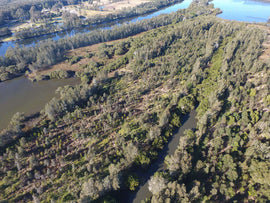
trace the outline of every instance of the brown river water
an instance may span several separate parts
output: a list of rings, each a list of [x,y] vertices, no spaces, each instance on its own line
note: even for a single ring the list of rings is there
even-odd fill
[[[55,96],[56,96],[55,91],[59,86],[72,85],[78,84],[81,80],[78,78],[73,78],[61,80],[50,80],[46,81],[32,82],[25,77],[21,77],[12,80],[0,83],[0,130],[1,130],[7,127],[9,122],[13,115],[17,112],[22,112],[28,115],[35,113],[39,111],[44,108],[45,104],[49,101]]]

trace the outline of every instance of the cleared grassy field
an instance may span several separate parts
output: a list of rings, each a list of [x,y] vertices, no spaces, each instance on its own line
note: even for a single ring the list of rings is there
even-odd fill
[[[94,1],[93,4],[89,4],[88,2],[85,2],[80,5],[74,5],[66,6],[64,9],[81,16],[88,17],[94,16],[97,15],[105,15],[117,12],[123,9],[128,8],[133,8],[139,5],[144,3],[151,2],[151,0],[139,0],[135,1],[125,0],[117,2],[110,2],[107,0],[100,0],[100,2]]]

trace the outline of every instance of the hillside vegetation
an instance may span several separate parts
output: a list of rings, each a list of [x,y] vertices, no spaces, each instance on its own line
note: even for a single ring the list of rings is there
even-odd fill
[[[188,9],[166,16],[161,20],[170,22],[164,26],[146,32],[142,34],[109,44],[104,43],[100,45],[98,51],[89,51],[85,57],[92,58],[87,65],[83,66],[80,75],[83,82],[75,87],[67,86],[57,90],[59,97],[53,98],[35,118],[26,118],[20,113],[15,114],[8,129],[0,136],[1,155],[0,170],[0,198],[14,202],[35,201],[48,202],[52,200],[60,202],[74,201],[87,202],[96,200],[101,202],[117,200],[110,192],[117,190],[136,190],[141,178],[130,173],[130,169],[135,168],[146,170],[175,131],[182,125],[184,116],[196,108],[198,121],[196,130],[188,130],[180,140],[178,149],[174,155],[166,158],[167,169],[153,176],[149,183],[153,196],[146,202],[199,202],[208,200],[212,202],[236,201],[243,202],[251,201],[264,202],[270,198],[269,126],[269,65],[258,60],[263,51],[263,44],[267,37],[267,31],[238,22],[232,22],[215,17],[213,7],[205,2],[194,1]],[[71,62],[78,63],[78,59]]]

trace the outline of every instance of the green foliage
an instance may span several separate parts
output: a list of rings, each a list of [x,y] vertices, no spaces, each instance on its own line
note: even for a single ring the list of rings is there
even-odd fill
[[[65,79],[70,77],[71,75],[69,72],[61,69],[57,70],[56,70],[52,72],[51,71],[49,75],[50,79]]]
[[[252,178],[252,180],[256,183],[270,185],[269,181],[270,175],[270,166],[269,162],[261,162],[254,160],[253,159],[249,168],[250,174]]]
[[[172,116],[171,122],[170,123],[175,127],[180,127],[181,125],[180,117],[179,117],[175,112]]]
[[[195,101],[193,97],[191,96],[186,96],[182,98],[181,98],[178,103],[178,108],[185,114],[191,111],[194,107]]]
[[[126,182],[127,187],[132,191],[136,190],[136,189],[139,185],[139,179],[137,175],[129,175]]]
[[[69,58],[68,57],[68,61],[70,65],[74,64],[80,61],[81,59],[81,57],[77,56],[73,56]]]
[[[77,199],[72,195],[73,194],[67,193],[65,194],[64,194],[61,201],[65,202]]]
[[[145,167],[149,165],[151,161],[151,159],[147,156],[143,154],[139,154],[141,155],[138,155],[135,161],[138,165]]]
[[[97,30],[92,32],[73,36],[74,37],[63,39],[56,41],[48,40],[34,47],[25,47],[13,49],[9,48],[5,55],[4,63],[0,63],[0,66],[4,66],[0,70],[0,77],[1,81],[19,76],[23,74],[27,70],[26,68],[27,64],[32,72],[50,66],[63,59],[64,54],[67,50],[109,41],[123,38],[147,31],[173,23],[177,18],[176,22],[182,21],[184,19],[183,15],[186,15],[185,18],[195,18],[184,11],[180,10],[179,12],[170,15],[162,16],[156,18],[138,22],[134,24],[127,24],[120,27],[116,27],[110,30],[101,31]],[[126,12],[123,16],[134,16],[153,11],[159,8],[178,2],[179,0],[161,0],[144,4],[139,8],[135,7],[133,12]],[[65,12],[65,19],[66,27],[79,26],[81,22],[90,23],[88,24],[101,22],[99,18],[95,19],[89,18],[91,22],[82,21],[72,14],[68,14],[68,12]],[[110,52],[106,49],[102,48],[99,52],[100,57],[110,58],[114,51]],[[77,62],[81,59],[77,56],[72,56],[68,61],[72,64]],[[11,65],[16,65],[15,74],[11,74],[6,68]],[[213,13],[215,10],[204,9],[199,13]],[[123,54],[129,45],[128,43],[121,47],[123,51],[117,52]],[[102,22],[113,19],[111,15],[105,18],[101,17]],[[49,28],[45,29],[47,32],[55,29],[49,26]],[[148,56],[159,53],[160,52],[154,52]],[[28,29],[26,33],[30,32]],[[36,30],[32,32],[35,34]],[[158,7],[154,6],[158,4]]]
[[[255,97],[256,95],[256,89],[251,89],[249,93],[249,94],[251,97]]]

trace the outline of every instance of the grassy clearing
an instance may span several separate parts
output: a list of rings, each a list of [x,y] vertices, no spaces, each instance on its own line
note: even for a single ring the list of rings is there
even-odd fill
[[[80,57],[82,59],[81,60],[71,65],[67,60],[64,60],[52,66],[42,70],[35,72],[30,73],[28,76],[31,80],[35,79],[35,78],[43,76],[48,75],[52,72],[56,71],[57,70],[61,70],[70,71],[81,72],[83,66],[88,64],[91,62],[98,62],[100,59],[94,54],[98,52],[100,46],[105,43],[98,43],[100,44],[96,44],[72,50],[67,51],[65,55],[67,58],[71,58],[74,56]],[[114,40],[106,43],[107,45],[111,45],[117,42],[123,42],[127,40],[129,38],[125,38],[118,40]],[[113,57],[102,62],[109,63],[116,59],[119,56],[113,56]],[[89,58],[85,56],[89,55],[90,54],[94,55],[92,56],[94,57]],[[133,38],[143,34],[145,33],[141,33],[139,34],[132,37]],[[122,71],[126,72],[127,71],[123,69]]]

